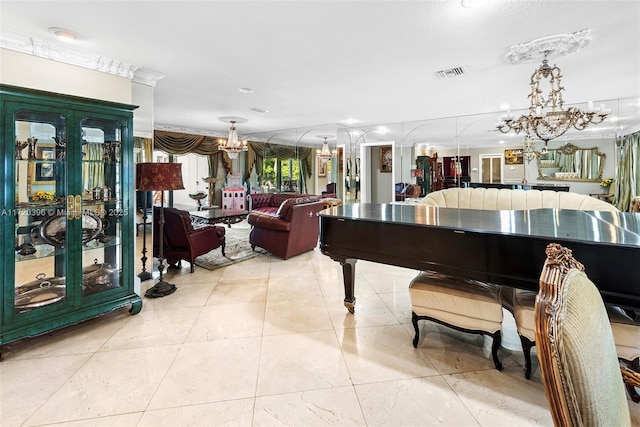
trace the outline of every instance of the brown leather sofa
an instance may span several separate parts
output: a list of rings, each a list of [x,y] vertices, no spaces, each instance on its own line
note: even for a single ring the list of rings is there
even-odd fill
[[[319,220],[316,214],[323,209],[324,205],[320,198],[314,195],[258,194],[252,194],[252,210],[246,219],[252,227],[249,238],[252,249],[258,246],[281,258],[286,259],[314,249],[317,244],[319,233]],[[278,208],[272,205],[279,202]]]
[[[400,183],[395,183],[395,201],[403,201],[409,198],[415,198],[420,197],[421,190],[420,186],[416,184]]]
[[[165,223],[164,228],[163,255],[169,265],[174,266],[181,260],[185,260],[191,263],[190,271],[194,272],[195,258],[206,253],[221,246],[222,255],[225,256],[225,228],[221,226],[207,225],[201,225],[194,227],[188,212],[180,209],[165,207],[164,212]],[[153,257],[159,257],[159,242],[160,231],[159,220],[160,216],[159,207],[154,207],[153,216]]]

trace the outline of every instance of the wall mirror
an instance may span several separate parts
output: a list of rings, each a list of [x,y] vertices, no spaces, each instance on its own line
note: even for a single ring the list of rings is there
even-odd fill
[[[538,152],[536,154],[539,174],[538,179],[543,180],[597,181],[601,181],[602,177],[605,157],[604,153],[599,152],[597,147],[587,148],[580,148],[570,143],[567,143],[561,147],[556,149],[550,149],[546,153]]]

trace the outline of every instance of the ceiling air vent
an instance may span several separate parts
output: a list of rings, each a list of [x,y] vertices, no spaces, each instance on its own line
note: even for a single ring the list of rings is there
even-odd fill
[[[451,78],[465,74],[465,72],[464,68],[460,67],[456,67],[450,69],[438,71],[436,74],[439,78]]]
[[[252,110],[252,111],[260,113],[266,113],[270,111],[268,110],[255,107],[250,109]]]

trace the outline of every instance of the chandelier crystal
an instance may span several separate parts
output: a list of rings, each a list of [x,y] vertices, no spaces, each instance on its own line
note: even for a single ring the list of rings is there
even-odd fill
[[[230,120],[231,126],[229,130],[229,134],[227,140],[219,140],[218,143],[219,149],[226,152],[231,159],[236,159],[239,153],[244,151],[248,151],[247,141],[240,141],[238,137],[237,131],[235,125],[236,121]]]
[[[546,53],[542,64],[532,75],[530,80],[531,92],[528,96],[530,100],[529,115],[523,115],[516,119],[512,115],[510,111],[502,117],[497,129],[503,133],[513,131],[517,134],[524,132],[529,138],[543,140],[546,148],[549,141],[565,134],[571,127],[579,131],[583,130],[589,125],[602,123],[610,113],[604,109],[604,106],[594,109],[590,102],[588,111],[583,111],[574,107],[563,109],[563,103],[562,92],[564,88],[561,84],[562,75],[561,71],[556,65],[552,67],[548,65]],[[543,79],[549,79],[550,90],[546,99],[540,86]]]
[[[327,137],[323,137],[324,141],[321,149],[319,154],[318,155],[323,162],[325,162],[332,158],[332,154],[329,147],[327,140]]]

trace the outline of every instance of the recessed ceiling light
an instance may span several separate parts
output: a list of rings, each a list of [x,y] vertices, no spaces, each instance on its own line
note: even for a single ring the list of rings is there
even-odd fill
[[[252,111],[260,113],[267,113],[270,111],[268,110],[255,107],[250,109],[252,110]]]
[[[487,0],[462,0],[461,3],[462,7],[467,8],[472,8],[479,7],[483,5],[489,1]]]
[[[246,87],[242,87],[238,89],[238,90],[243,93],[252,93],[255,91],[251,88]]]
[[[72,42],[77,40],[81,37],[79,34],[71,30],[59,27],[51,27],[47,30],[58,38],[66,42]]]

